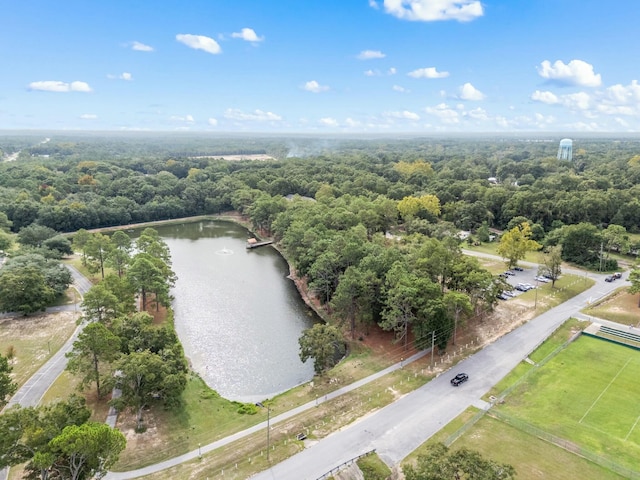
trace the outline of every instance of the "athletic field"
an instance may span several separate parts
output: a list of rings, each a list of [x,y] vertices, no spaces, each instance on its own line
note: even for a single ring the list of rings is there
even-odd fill
[[[640,351],[608,342],[583,336],[571,344],[548,362],[534,371],[505,398],[505,403],[495,407],[498,411],[569,442],[571,450],[584,449],[609,461],[632,470],[640,471]]]

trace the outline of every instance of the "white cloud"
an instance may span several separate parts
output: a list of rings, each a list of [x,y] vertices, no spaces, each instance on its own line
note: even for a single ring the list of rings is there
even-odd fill
[[[369,77],[380,76],[380,72],[377,70],[371,70],[371,69],[364,72],[364,75]]]
[[[392,88],[394,91],[402,93],[408,93],[411,91],[399,85],[393,85]]]
[[[559,103],[558,97],[553,93],[549,91],[542,91],[536,90],[531,96],[532,100],[541,102],[550,105]]]
[[[385,54],[380,51],[368,50],[363,50],[358,54],[357,58],[361,60],[378,59],[385,58],[386,56]]]
[[[459,123],[459,119],[460,115],[459,112],[451,108],[445,103],[441,103],[434,107],[429,107],[425,108],[426,112],[439,118],[442,123],[451,124]]]
[[[404,110],[405,111],[400,111],[384,112],[383,115],[388,118],[401,119],[416,121],[420,120],[420,116],[415,113],[410,111]]]
[[[374,0],[369,0],[369,6],[375,9],[378,9],[379,7],[376,1]]]
[[[123,72],[122,74],[118,75],[109,74],[108,73],[107,78],[112,79],[119,79],[129,81],[133,80],[132,75],[131,73],[127,72]]]
[[[178,122],[194,123],[195,121],[193,116],[191,115],[182,116],[176,115],[172,115],[171,117],[170,115],[170,120]]]
[[[345,120],[345,124],[349,127],[353,128],[355,127],[359,127],[361,124],[361,122],[353,119],[351,118],[346,118]]]
[[[539,75],[544,78],[561,84],[593,87],[600,86],[602,82],[600,74],[595,74],[593,66],[590,64],[581,60],[575,59],[566,64],[559,60],[555,61],[553,65],[547,60],[543,61],[538,68]]]
[[[387,72],[388,75],[395,75],[397,73],[397,69],[395,67],[391,67]]]
[[[384,0],[384,8],[386,12],[400,19],[412,21],[426,21],[455,20],[463,22],[473,20],[483,15],[483,8],[480,0]]]
[[[211,126],[217,126],[218,124],[218,120],[214,118],[209,118],[208,120],[208,124]]]
[[[86,82],[76,81],[70,83],[58,81],[38,81],[29,83],[29,89],[33,90],[55,92],[91,92],[92,90]]]
[[[329,87],[327,86],[320,85],[317,81],[313,80],[306,82],[302,87],[302,89],[313,93],[318,93],[323,92],[329,90]]]
[[[220,45],[213,39],[209,37],[200,35],[184,34],[176,34],[176,40],[181,43],[193,49],[202,50],[208,53],[213,54],[218,54],[222,52]]]
[[[98,118],[97,115],[93,114],[81,114],[79,118],[87,120],[93,120]]]
[[[278,122],[282,120],[281,116],[271,112],[267,112],[257,109],[253,112],[246,113],[238,109],[227,109],[224,114],[224,117],[231,120],[243,121],[266,122]]]
[[[487,96],[474,87],[471,83],[467,82],[459,88],[459,99],[463,100],[472,101],[479,101],[484,99]]]
[[[591,99],[590,95],[584,92],[577,92],[579,93],[570,94],[560,97],[562,104],[567,107],[574,110],[588,110],[591,106]]]
[[[339,125],[338,121],[336,119],[328,117],[320,118],[319,122],[321,125],[331,127],[338,127]]]
[[[436,67],[429,67],[417,69],[408,73],[408,76],[415,78],[431,78],[429,79],[438,78],[444,78],[449,76],[449,72],[438,72]]]
[[[264,41],[264,36],[260,37],[256,34],[254,30],[250,28],[242,28],[240,32],[235,32],[231,34],[232,38],[239,38],[249,42],[256,43]]]
[[[134,41],[129,44],[133,50],[137,51],[150,52],[154,51],[154,48],[150,46],[137,41]]]
[[[465,114],[469,117],[469,118],[480,121],[489,121],[489,116],[485,109],[480,108],[476,108],[476,109],[471,110]]]

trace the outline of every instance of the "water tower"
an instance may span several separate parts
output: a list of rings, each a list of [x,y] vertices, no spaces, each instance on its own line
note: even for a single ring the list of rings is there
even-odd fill
[[[572,139],[562,139],[560,142],[557,157],[558,160],[565,160],[572,161]]]

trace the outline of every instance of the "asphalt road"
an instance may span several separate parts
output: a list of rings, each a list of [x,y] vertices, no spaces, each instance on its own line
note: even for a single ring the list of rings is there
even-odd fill
[[[67,362],[65,354],[72,349],[73,343],[84,326],[78,326],[71,337],[67,340],[60,350],[54,354],[50,360],[46,363],[24,384],[18,390],[10,400],[5,408],[8,408],[13,405],[19,404],[23,407],[37,406],[46,392],[56,379],[65,369]],[[73,277],[73,284],[82,297],[93,285],[78,270],[68,264],[67,266]],[[67,309],[77,309],[78,305],[67,305],[60,307],[56,307],[47,310],[56,311]],[[0,469],[0,480],[5,480],[8,476],[8,469]]]
[[[533,319],[457,365],[454,370],[435,379],[417,390],[346,429],[331,435],[296,455],[251,478],[255,480],[315,480],[339,465],[368,451],[375,449],[382,460],[389,466],[394,466],[463,411],[470,406],[486,407],[480,398],[485,394],[552,333],[563,322],[591,302],[607,294],[624,282],[605,283],[603,275],[591,275],[596,281],[596,285],[583,293]],[[450,378],[459,372],[469,373],[470,380],[458,387],[450,386]]]
[[[426,440],[470,406],[489,407],[480,398],[551,334],[565,320],[593,301],[607,294],[625,282],[619,280],[612,283],[603,282],[605,275],[588,275],[597,280],[595,286],[561,305],[535,318],[457,365],[454,370],[443,375],[381,410],[326,438],[279,464],[254,476],[253,480],[315,480],[339,465],[374,448],[386,464],[393,467]],[[44,394],[66,365],[65,353],[70,350],[75,339],[81,329],[80,326],[59,352],[30,379],[14,396],[11,403],[19,403],[24,406],[37,405]],[[162,470],[198,457],[198,450],[139,470],[130,472],[108,473],[107,479],[128,479]],[[205,453],[266,427],[261,424],[222,440],[202,447],[200,452]],[[82,295],[91,287],[91,283],[74,268],[70,267],[75,285]],[[315,407],[315,402],[311,402],[294,410],[273,418],[272,423],[277,429],[277,423],[304,410]],[[470,380],[459,387],[451,387],[450,377],[462,371],[470,375]],[[327,400],[359,386],[360,382],[331,394]],[[518,272],[524,280],[534,271]],[[6,471],[0,471],[0,480],[6,479]],[[402,368],[398,363],[391,369]]]

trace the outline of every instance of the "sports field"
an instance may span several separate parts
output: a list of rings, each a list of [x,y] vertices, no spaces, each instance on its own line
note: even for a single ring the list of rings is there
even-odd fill
[[[640,351],[608,342],[583,336],[571,344],[547,363],[534,371],[506,397],[504,404],[496,406],[497,410],[560,438],[567,440],[576,446],[629,469],[640,472]]]

